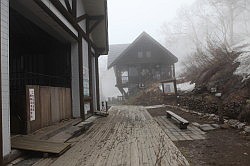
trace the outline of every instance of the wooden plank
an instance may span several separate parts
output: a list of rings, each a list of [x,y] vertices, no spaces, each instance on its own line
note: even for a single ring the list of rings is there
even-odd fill
[[[64,98],[66,113],[66,118],[71,118],[72,117],[72,113],[71,98],[71,89],[70,88],[66,88],[65,91],[65,100]]]
[[[51,125],[51,106],[50,101],[51,103],[50,96],[50,91],[49,87],[40,87],[40,102],[41,118],[41,127],[45,127]]]
[[[60,113],[59,98],[59,93],[58,88],[54,87],[49,87],[50,91],[51,99],[50,107],[51,105],[51,119],[52,123],[55,123],[60,121],[61,120],[60,117]]]
[[[11,144],[12,148],[25,150],[41,152],[58,154],[62,154],[63,153],[70,148],[70,144],[68,143],[60,143],[50,142],[43,140],[37,140],[31,139],[27,137],[22,136],[18,136],[11,139]]]

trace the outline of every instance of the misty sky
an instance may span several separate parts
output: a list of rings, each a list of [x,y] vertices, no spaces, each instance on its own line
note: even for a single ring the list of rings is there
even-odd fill
[[[163,42],[163,37],[161,34],[161,28],[164,23],[170,21],[175,18],[177,12],[180,7],[192,4],[196,0],[108,0],[109,24],[109,40],[110,44],[131,43],[142,31],[146,31],[148,33],[153,37],[160,42]]]

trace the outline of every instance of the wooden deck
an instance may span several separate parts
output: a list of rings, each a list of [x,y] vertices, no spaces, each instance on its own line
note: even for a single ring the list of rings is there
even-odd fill
[[[49,162],[42,161],[37,163],[36,166],[42,165],[67,166],[79,166],[83,165],[92,166],[92,165],[99,166],[137,166],[146,165],[150,166],[159,165],[165,166],[186,165],[190,165],[166,134],[150,115],[144,107],[128,106],[120,106],[118,107],[112,107],[108,117],[98,119],[90,129],[83,135],[81,137],[80,141],[76,143],[73,147],[57,159],[47,159]]]
[[[70,144],[68,143],[59,143],[51,142],[43,140],[34,139],[27,136],[17,136],[11,139],[12,148],[24,150],[34,151],[41,152],[58,154],[62,154],[63,153],[70,148]]]
[[[167,134],[172,141],[176,141],[193,140],[206,139],[206,133],[202,131],[198,128],[195,126],[191,124],[188,127],[187,125],[187,129],[183,130],[179,129],[177,125],[176,124],[175,125],[173,120],[169,119],[165,116],[157,116],[159,117],[154,117],[155,120],[166,134]]]

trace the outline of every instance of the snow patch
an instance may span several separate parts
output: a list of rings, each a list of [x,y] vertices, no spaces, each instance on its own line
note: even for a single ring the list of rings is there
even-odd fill
[[[242,76],[243,78],[242,82],[244,82],[246,80],[250,79],[250,39],[247,39],[234,46],[234,50],[241,53],[238,58],[234,61],[235,63],[239,62],[240,63],[239,67],[235,70],[234,74],[237,75]]]
[[[181,91],[185,91],[188,92],[192,91],[195,87],[195,83],[191,84],[191,81],[183,83],[180,84],[177,84],[177,89]]]
[[[242,53],[235,61],[235,62],[239,62],[240,64],[239,66],[234,73],[236,75],[242,76],[243,78],[242,82],[250,78],[250,51],[248,52]]]

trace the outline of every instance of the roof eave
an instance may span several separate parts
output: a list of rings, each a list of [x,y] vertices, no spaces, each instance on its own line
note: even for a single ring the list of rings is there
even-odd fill
[[[99,48],[99,50],[95,50],[101,55],[107,55],[109,50],[109,46],[108,31],[108,17],[107,4],[107,0],[81,0],[83,1],[86,12],[86,14],[94,16],[95,15],[103,15],[104,17],[103,22],[105,22],[98,25],[99,26],[97,30],[93,30],[90,35],[92,36],[93,43]]]

